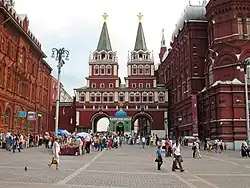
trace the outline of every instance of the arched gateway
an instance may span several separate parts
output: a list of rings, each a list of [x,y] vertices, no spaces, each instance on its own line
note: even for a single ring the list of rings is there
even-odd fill
[[[163,85],[159,85],[155,73],[155,68],[153,55],[147,48],[141,21],[142,16],[139,15],[139,21],[136,38],[135,47],[128,56],[127,71],[128,75],[125,78],[125,84],[121,83],[121,80],[118,75],[118,60],[116,54],[112,49],[106,22],[107,16],[105,13],[105,18],[102,29],[97,48],[89,57],[89,75],[87,78],[87,86],[81,88],[75,89],[76,97],[76,124],[78,129],[87,128],[95,132],[98,119],[104,117],[108,117],[110,121],[109,127],[110,131],[127,133],[131,134],[135,133],[142,134],[150,134],[155,133],[164,138],[166,132],[164,123],[165,115],[167,111],[167,91]]]

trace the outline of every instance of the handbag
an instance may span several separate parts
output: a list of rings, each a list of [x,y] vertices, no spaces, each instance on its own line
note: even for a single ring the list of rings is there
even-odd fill
[[[183,162],[183,159],[181,155],[180,154],[179,161],[182,162]]]
[[[53,156],[51,164],[52,163],[53,164],[57,164],[58,162],[56,158],[54,157]]]

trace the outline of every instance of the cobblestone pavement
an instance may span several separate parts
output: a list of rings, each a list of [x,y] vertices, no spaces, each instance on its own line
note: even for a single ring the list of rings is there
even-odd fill
[[[52,159],[49,151],[43,148],[36,148],[26,149],[21,153],[10,153],[0,149],[0,188],[56,188],[58,187],[63,188],[75,187],[92,188],[124,187],[133,188],[218,188],[250,188],[250,159],[242,159],[239,152],[233,151],[227,151],[223,153],[206,152],[202,152],[203,159],[194,159],[191,157],[192,153],[191,148],[182,148],[185,172],[171,172],[172,158],[165,158],[162,171],[157,171],[154,159],[155,148],[150,148],[142,149],[138,146],[125,146],[115,150],[106,150],[102,152],[94,152],[89,155],[79,156],[61,156],[61,168],[59,172],[53,168],[49,169],[47,163]],[[27,173],[23,170],[26,165],[28,169]]]

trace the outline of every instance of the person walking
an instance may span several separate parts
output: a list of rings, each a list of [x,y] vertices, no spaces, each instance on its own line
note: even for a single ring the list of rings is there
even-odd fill
[[[173,152],[174,158],[172,166],[172,171],[174,171],[178,168],[176,168],[177,166],[177,162],[179,167],[179,168],[181,172],[184,172],[184,169],[182,168],[182,164],[181,164],[183,161],[181,154],[180,144],[178,139],[177,139],[175,144],[173,146]]]
[[[161,146],[157,146],[156,157],[155,162],[157,162],[157,170],[161,170],[161,167],[163,163],[163,161],[161,153]]]
[[[60,146],[58,142],[58,138],[56,137],[55,137],[53,145],[53,155],[54,155],[51,163],[47,165],[50,167],[51,167],[52,164],[55,164],[56,165],[56,169],[59,170],[60,157],[59,156],[60,150]]]

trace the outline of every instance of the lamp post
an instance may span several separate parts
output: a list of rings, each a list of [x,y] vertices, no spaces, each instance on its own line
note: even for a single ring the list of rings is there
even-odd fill
[[[245,102],[246,120],[247,136],[248,144],[250,140],[250,134],[249,113],[249,104],[248,100],[249,102],[248,95],[248,80],[247,69],[250,64],[250,58],[248,58],[246,59],[241,63],[243,67],[243,69],[241,66],[237,66],[237,70],[241,70],[239,71],[244,72],[244,78],[245,94]]]
[[[58,71],[58,75],[57,79],[58,83],[57,90],[56,107],[56,111],[55,124],[55,134],[57,137],[58,133],[58,129],[59,117],[59,113],[60,95],[61,90],[60,83],[61,69],[62,67],[65,63],[64,59],[67,60],[68,60],[69,55],[69,51],[63,48],[57,49],[58,48],[53,48],[52,51],[52,58],[55,58],[56,61],[58,61],[58,66],[57,64]]]

